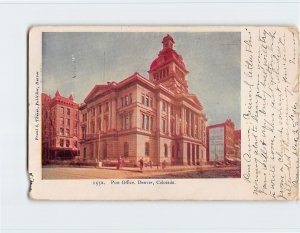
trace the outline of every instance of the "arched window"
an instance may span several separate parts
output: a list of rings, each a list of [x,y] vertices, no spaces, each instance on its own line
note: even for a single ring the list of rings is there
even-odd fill
[[[148,156],[149,156],[150,146],[148,142],[146,142],[145,145],[145,155]]]
[[[129,153],[129,146],[128,142],[125,142],[124,145],[124,157],[128,157]]]
[[[168,157],[168,148],[167,144],[164,144],[164,156],[167,157]]]

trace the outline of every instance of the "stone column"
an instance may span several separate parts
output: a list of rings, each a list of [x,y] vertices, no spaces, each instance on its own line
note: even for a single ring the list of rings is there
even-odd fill
[[[171,110],[171,106],[168,102],[167,111],[168,111],[167,114],[168,118],[167,119],[167,127],[168,135],[172,134],[171,133],[170,127],[171,121],[171,112],[170,114]]]
[[[87,112],[87,134],[90,134],[90,123],[89,125],[90,121],[90,117],[89,110]]]
[[[184,135],[185,133],[185,109],[182,105],[181,110],[181,134]]]
[[[112,101],[112,111],[111,109],[112,113],[112,115],[111,122],[112,120],[111,125],[112,129],[115,130],[116,128],[116,103],[117,105],[116,100],[116,99],[115,97]]]
[[[191,123],[192,113],[190,109],[189,114],[189,123],[188,121],[189,127],[189,132],[188,133],[190,137],[191,135],[192,126],[191,128],[192,124]]]
[[[154,159],[156,163],[160,162],[160,135],[161,125],[160,127],[161,121],[161,103],[160,105],[161,101],[159,95],[157,98],[157,108],[156,125],[156,140],[157,138],[156,143],[157,143],[156,146],[156,158],[154,158]]]

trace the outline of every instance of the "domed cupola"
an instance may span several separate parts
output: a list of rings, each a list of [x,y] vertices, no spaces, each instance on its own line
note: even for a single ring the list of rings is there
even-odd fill
[[[186,80],[186,76],[188,72],[184,63],[182,56],[177,53],[173,48],[175,43],[172,37],[168,34],[162,39],[163,49],[159,52],[158,56],[151,64],[149,72],[150,80],[156,84],[161,84],[176,93],[187,92],[188,84]]]

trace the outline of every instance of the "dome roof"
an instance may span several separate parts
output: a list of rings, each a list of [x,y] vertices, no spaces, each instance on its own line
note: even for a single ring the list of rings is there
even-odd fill
[[[163,65],[164,64],[168,63],[171,61],[175,61],[182,69],[186,70],[186,67],[183,61],[183,59],[181,55],[178,55],[176,51],[174,50],[168,50],[166,51],[162,51],[159,53],[157,58],[153,60],[153,61],[150,66],[150,71],[155,69]]]

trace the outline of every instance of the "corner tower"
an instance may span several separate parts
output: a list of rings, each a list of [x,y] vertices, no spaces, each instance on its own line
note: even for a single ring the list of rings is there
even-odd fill
[[[163,48],[159,53],[157,58],[153,61],[148,72],[150,80],[154,83],[158,85],[160,84],[164,86],[170,90],[175,93],[188,93],[188,83],[186,79],[188,72],[183,61],[182,56],[177,53],[173,48],[175,43],[172,37],[168,34],[162,39]]]

